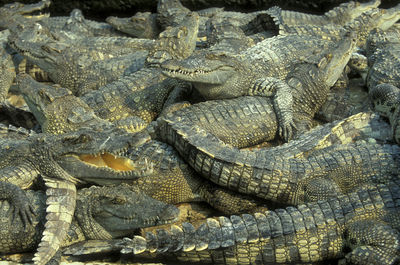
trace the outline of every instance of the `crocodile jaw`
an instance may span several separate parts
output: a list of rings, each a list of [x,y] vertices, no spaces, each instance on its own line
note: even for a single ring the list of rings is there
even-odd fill
[[[371,9],[376,8],[381,4],[381,1],[379,0],[372,0],[374,1],[366,2],[367,3],[354,2],[354,6],[355,5],[351,14],[353,20],[354,19],[359,16],[363,13]]]
[[[77,156],[74,156],[77,158],[81,161],[90,165],[98,167],[105,167],[118,171],[127,171],[134,170],[137,168],[135,165],[134,161],[130,160],[129,158],[118,156],[106,152],[98,155],[93,155],[85,154]]]
[[[391,27],[394,24],[400,19],[400,4],[396,5],[396,6],[386,10],[382,9],[381,9],[383,13],[381,17],[379,18],[378,27],[384,31]]]
[[[234,73],[233,68],[228,66],[223,66],[216,69],[210,70],[194,69],[196,70],[178,69],[170,69],[164,68],[162,73],[169,77],[175,78],[186,81],[198,83],[202,83],[216,85],[224,84]]]

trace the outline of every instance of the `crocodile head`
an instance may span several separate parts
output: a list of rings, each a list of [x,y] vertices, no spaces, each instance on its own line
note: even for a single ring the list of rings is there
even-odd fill
[[[107,123],[107,121],[103,121],[95,115],[94,111],[84,102],[80,98],[73,95],[71,91],[58,85],[49,85],[38,82],[27,74],[23,73],[16,76],[16,80],[20,93],[22,94],[29,108],[41,126],[43,132],[54,134],[59,134],[77,130],[82,127],[97,123]]]
[[[63,59],[60,53],[69,46],[65,43],[59,40],[59,37],[50,32],[49,28],[37,23],[30,25],[21,25],[18,30],[13,31],[8,38],[8,42],[10,46],[32,63],[38,66],[46,72],[51,72],[55,65],[63,62]]]
[[[399,4],[391,8],[387,9],[381,9],[382,14],[377,23],[377,27],[385,31],[386,30],[395,24],[400,18],[400,2]]]
[[[161,66],[164,75],[182,80],[191,82],[196,89],[203,97],[212,99],[225,98],[231,98],[243,95],[242,87],[250,86],[251,78],[257,73],[252,73],[249,69],[251,68],[241,56],[225,52],[204,52],[200,51],[183,60],[171,60],[164,62]]]
[[[220,85],[225,83],[232,75],[236,73],[236,67],[237,63],[234,56],[230,54],[222,52],[218,53],[198,52],[184,60],[171,60],[164,62],[161,66],[164,75],[174,78],[195,83],[200,83],[214,85]]]
[[[97,126],[80,128],[79,131],[67,133],[59,135],[41,134],[33,136],[34,138],[32,153],[50,152],[55,161],[67,172],[76,178],[80,179],[84,182],[94,182],[100,184],[120,183],[122,181],[128,181],[142,176],[146,176],[152,173],[152,164],[145,159],[134,161],[123,155],[131,148],[136,148],[141,145],[150,140],[150,136],[144,132],[140,132],[133,135],[112,126],[98,124]]]
[[[186,58],[192,54],[196,47],[197,36],[198,32],[199,24],[199,15],[195,12],[191,12],[187,14],[179,25],[175,27],[167,27],[164,31],[159,34],[159,37],[156,41],[155,47],[151,50],[147,59],[147,64],[159,64],[163,62],[168,59],[182,59]]]
[[[327,18],[328,17],[336,17],[340,19],[346,18],[346,21],[350,21],[356,18],[362,14],[363,13],[371,9],[375,8],[379,6],[381,2],[380,0],[373,0],[368,2],[362,3],[358,2],[350,1],[349,2],[340,4],[338,7],[331,10],[326,13]]]
[[[46,17],[49,17],[49,13],[44,11],[48,8],[51,3],[52,2],[48,0],[44,0],[34,4],[24,4],[17,2],[7,4],[0,8],[0,28],[7,28],[12,25],[13,22],[22,23],[26,23],[26,21],[35,21],[40,20]]]
[[[109,239],[124,236],[131,234],[135,229],[164,224],[166,224],[177,221],[179,210],[174,206],[157,200],[150,197],[136,187],[126,184],[122,184],[117,186],[102,186],[104,187],[93,186],[79,191],[75,215],[81,227],[88,239]]]
[[[349,61],[353,53],[357,47],[357,43],[358,39],[355,32],[348,32],[338,44],[334,50],[322,59],[318,65],[319,69],[322,71],[322,75],[325,82],[331,88],[342,74],[345,67]]]
[[[362,46],[365,45],[368,34],[373,30],[376,29],[386,30],[396,23],[400,18],[400,3],[398,5],[389,9],[384,9],[374,8],[362,14],[351,22],[345,25],[344,29],[357,32],[358,36],[358,46]]]
[[[126,18],[122,18],[111,16],[106,19],[106,22],[116,29],[120,31],[128,34],[131,36],[141,38],[156,38],[160,30],[157,23],[156,19],[156,15],[150,12],[137,12],[134,16]]]

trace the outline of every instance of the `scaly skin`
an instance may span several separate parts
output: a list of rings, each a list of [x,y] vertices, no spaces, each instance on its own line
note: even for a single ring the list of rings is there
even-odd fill
[[[287,1],[280,1],[262,0],[258,1],[248,0],[197,0],[182,0],[182,4],[188,8],[197,10],[210,7],[217,6],[221,7],[226,6],[232,9],[265,9],[278,4],[283,8],[307,10],[314,12],[321,12],[321,10],[327,11],[327,9],[349,1],[339,0],[317,0],[297,1],[293,0]],[[139,9],[144,10],[155,10],[159,0],[114,0],[106,2],[102,1],[83,2],[75,0],[69,0],[65,2],[54,1],[51,11],[54,11],[60,13],[66,13],[71,11],[71,7],[82,9],[85,14],[96,16],[100,12],[132,12],[132,14]],[[393,1],[384,0],[381,2],[388,4],[393,3]]]
[[[364,48],[369,34],[372,30],[377,29],[386,30],[395,24],[400,18],[400,4],[390,9],[385,9],[373,8],[364,12],[356,18],[350,21],[342,26],[330,25],[317,26],[313,25],[296,25],[292,26],[290,25],[280,24],[280,34],[295,34],[317,36],[330,40],[336,41],[341,39],[343,35],[350,31],[356,33],[357,37],[357,46]]]
[[[246,194],[250,194],[264,199],[282,203],[297,204],[305,201],[314,200],[349,192],[362,185],[372,185],[376,180],[385,181],[394,177],[398,169],[399,150],[396,145],[380,145],[375,143],[367,144],[360,142],[351,143],[347,137],[343,137],[342,130],[338,128],[332,138],[328,137],[321,142],[315,142],[318,137],[314,136],[305,141],[297,140],[282,146],[269,149],[240,150],[227,145],[211,134],[184,117],[180,117],[178,111],[175,117],[171,115],[166,118],[160,126],[160,135],[162,139],[173,146],[195,171],[216,184]],[[333,139],[345,140],[340,144],[328,144]]]
[[[25,72],[28,73],[36,78],[41,81],[47,81],[49,80],[41,69],[31,64],[27,63],[27,61],[7,44],[7,39],[10,33],[8,30],[5,30],[0,32],[0,98],[0,102],[4,104],[8,94],[9,89],[13,83],[16,75],[21,72]]]
[[[241,97],[236,99],[224,100],[217,100],[198,103],[177,111],[174,113],[158,120],[160,126],[156,127],[156,133],[164,134],[164,129],[163,125],[164,121],[179,124],[180,120],[184,120],[186,122],[199,127],[204,130],[212,134],[225,143],[238,148],[250,147],[266,141],[270,141],[274,139],[277,131],[277,121],[269,98],[263,97]],[[384,130],[389,127],[386,127],[378,132],[384,136]],[[164,141],[164,135],[160,138]]]
[[[76,49],[75,45],[80,46],[74,43],[74,49],[68,49],[71,45],[54,41],[42,26],[34,28],[44,34],[39,34],[44,40],[37,43],[33,39],[32,42],[25,40],[30,38],[26,37],[21,33],[19,37],[15,34],[9,37],[9,44],[16,49],[28,59],[47,71],[52,80],[61,85],[72,90],[75,95],[81,95],[86,93],[90,90],[96,89],[102,86],[99,93],[107,93],[107,89],[102,85],[116,86],[110,81],[116,81],[117,87],[120,82],[132,82],[138,78],[132,73],[138,70],[144,65],[144,60],[147,58],[148,63],[156,63],[171,58],[185,58],[191,54],[195,47],[198,24],[198,16],[194,13],[187,16],[187,18],[182,22],[184,26],[179,26],[165,30],[157,41],[148,40],[152,46],[147,50],[132,52],[132,44],[138,46],[144,41],[131,38],[110,38],[104,39],[108,44],[95,43],[101,48],[94,48],[93,43],[90,49],[84,48],[82,54],[76,53]],[[130,50],[130,53],[124,52],[114,59],[114,52],[110,53],[107,50],[117,50],[121,47],[126,50]],[[103,58],[110,58],[107,60],[91,60],[92,56]],[[32,31],[24,31],[31,37]],[[135,86],[136,84],[129,84],[129,87]],[[89,97],[97,97],[95,93]],[[154,72],[160,72],[157,68]],[[138,73],[139,77],[144,73]],[[126,96],[121,94],[124,100]],[[106,45],[111,45],[108,49]],[[155,75],[162,75],[158,73]]]
[[[5,29],[20,23],[24,23],[30,20],[30,22],[40,20],[48,16],[48,14],[44,14],[36,15],[32,14],[36,11],[40,11],[43,10],[51,5],[51,1],[44,0],[34,4],[23,4],[18,2],[7,4],[0,8],[0,29]]]
[[[113,16],[107,17],[106,21],[113,27],[118,30],[127,34],[130,36],[139,38],[156,39],[161,31],[161,30],[157,22],[157,14],[149,12],[137,12],[134,16],[126,18],[122,18]]]
[[[9,44],[30,62],[37,65],[42,69],[47,72],[50,78],[55,82],[70,89],[76,95],[82,95],[88,92],[117,79],[121,76],[137,71],[143,67],[148,54],[148,50],[138,50],[136,51],[131,48],[125,47],[125,50],[111,53],[102,51],[105,47],[96,48],[88,47],[76,48],[80,44],[75,45],[65,42],[56,41],[47,35],[45,27],[37,23],[33,28],[29,27],[19,34],[12,34],[9,38]]]
[[[135,150],[131,150],[126,154],[131,160],[136,161],[145,157],[152,165],[153,171],[149,176],[142,177],[129,183],[151,197],[169,204],[175,204],[185,202],[205,201],[218,210],[225,214],[229,214],[249,212],[254,212],[265,207],[263,203],[253,198],[246,196],[218,187],[207,181],[196,174],[191,167],[189,167],[172,147],[165,143],[153,140],[141,146]]]
[[[120,32],[116,31],[113,27],[106,23],[86,19],[80,9],[73,9],[68,17],[62,16],[50,17],[39,20],[38,23],[45,26],[49,27],[51,32],[59,32],[61,31],[68,32],[68,34],[73,34],[79,38],[86,37],[94,37],[98,36],[105,37],[112,37],[127,36]]]
[[[170,58],[185,58],[191,54],[195,48],[199,20],[197,13],[191,13],[185,19],[181,26],[169,29],[160,34],[160,39],[165,39],[157,44],[154,50],[150,51],[146,67],[136,72],[119,79],[102,87],[80,98],[89,105],[100,118],[113,122],[118,121],[123,122],[127,118],[134,116],[143,120],[142,124],[148,124],[158,116],[165,107],[165,103],[170,101],[169,96],[173,89],[181,89],[185,90],[187,86],[182,82],[164,76],[158,64]],[[171,47],[168,44],[174,43]]]
[[[117,29],[135,37],[156,38],[161,30],[160,29],[170,26],[175,26],[182,22],[182,19],[191,12],[188,8],[186,8],[177,0],[164,0],[159,2],[157,8],[157,13],[153,13],[147,12],[143,13],[139,12],[133,16],[128,18],[108,17],[107,22]],[[260,13],[265,13],[262,11],[258,12],[245,13],[228,11],[224,11],[223,8],[206,8],[208,9],[197,10],[196,12],[199,16],[200,21],[199,26],[199,31],[198,36],[201,38],[206,38],[208,43],[211,36],[210,25],[217,24],[227,26],[244,27]],[[219,34],[225,34],[222,30]]]
[[[386,83],[400,88],[400,73],[399,69],[400,65],[400,43],[399,39],[400,35],[400,30],[394,27],[384,31],[379,29],[372,31],[368,38],[367,45],[367,57],[369,69],[366,78],[366,83],[369,89],[371,89],[380,84]]]
[[[99,187],[93,186],[89,188],[82,189],[77,192],[77,202],[73,222],[68,232],[67,239],[61,244],[64,246],[90,239],[106,239],[115,238],[128,235],[135,229],[140,228],[168,223],[175,221],[179,211],[175,206],[166,204],[149,197],[139,190],[135,190],[127,185],[119,185],[111,187]],[[44,229],[45,219],[46,197],[44,193],[40,191],[18,191],[26,193],[27,203],[31,205],[33,213],[31,224],[25,226],[26,220],[24,221],[20,216],[13,217],[9,211],[13,203],[3,203],[0,208],[0,216],[1,236],[0,253],[11,253],[31,251],[35,249],[40,241],[41,235]]]
[[[286,141],[290,139],[297,124],[301,120],[305,121],[310,120],[325,100],[330,87],[334,84],[343,71],[355,46],[356,39],[351,36],[344,37],[336,46],[329,42],[307,36],[293,35],[275,37],[265,40],[237,55],[226,53],[211,54],[207,53],[200,54],[196,53],[187,59],[180,61],[173,60],[165,62],[162,66],[164,75],[192,82],[195,88],[205,97],[209,99],[230,98],[246,95],[260,95],[273,97],[273,108],[279,122],[279,135]],[[305,72],[313,73],[313,80],[309,80]],[[315,54],[315,47],[320,47],[321,53]]]
[[[6,137],[0,140],[1,149],[0,154],[1,159],[0,166],[2,181],[15,185],[21,188],[28,188],[36,179],[39,174],[45,179],[47,201],[46,229],[43,233],[43,237],[34,258],[35,264],[45,264],[55,254],[65,237],[73,215],[76,199],[76,191],[75,184],[79,181],[61,168],[56,161],[58,157],[69,155],[78,155],[81,159],[94,163],[93,154],[105,154],[96,157],[108,162],[110,167],[114,164],[118,167],[120,162],[125,163],[122,170],[128,170],[120,174],[126,176],[133,175],[137,177],[139,175],[148,174],[147,169],[142,172],[135,167],[140,165],[120,158],[114,154],[122,149],[134,146],[136,140],[129,135],[124,136],[121,131],[114,129],[93,129],[87,128],[75,133],[65,134],[61,136],[55,136],[43,134],[33,134],[25,139],[9,141]],[[23,205],[12,205],[19,211],[25,212],[25,216],[30,214]],[[110,171],[104,168],[105,173]]]
[[[399,88],[387,83],[383,83],[376,86],[370,89],[369,94],[371,100],[374,106],[375,111],[388,118],[391,125],[394,141],[400,145],[400,90]]]
[[[267,10],[267,14],[273,17],[275,21],[279,24],[283,24],[288,26],[299,25],[305,25],[323,26],[328,24],[332,24],[344,26],[347,23],[351,21],[359,16],[363,13],[371,9],[379,6],[381,2],[380,0],[374,0],[364,3],[350,1],[346,3],[343,3],[336,7],[326,12],[322,15],[315,15],[293,11],[287,10],[283,10],[278,7],[273,7]]]
[[[132,253],[141,258],[150,257],[153,261],[171,259],[189,263],[194,262],[220,264],[247,264],[308,263],[343,258],[352,264],[395,264],[399,259],[400,233],[400,218],[398,201],[400,197],[400,187],[398,181],[385,185],[378,185],[369,189],[360,189],[351,194],[307,204],[253,214],[233,215],[228,217],[222,216],[214,218],[208,218],[197,223],[185,223],[167,228],[156,228],[146,229],[141,236],[135,236],[131,239],[127,238],[115,245],[122,248],[121,252],[125,254]]]
[[[132,149],[123,156],[133,161],[141,161],[145,160],[152,165],[152,172],[149,176],[143,177],[132,183],[132,179],[123,176],[105,177],[99,179],[100,172],[93,171],[92,166],[73,156],[67,156],[57,160],[63,169],[72,175],[85,181],[104,185],[121,182],[128,182],[146,192],[149,196],[167,203],[178,203],[202,199],[208,202],[213,206],[224,212],[231,214],[246,211],[253,211],[258,206],[255,202],[237,194],[212,187],[207,181],[198,177],[186,164],[172,148],[166,144],[156,141],[151,141],[142,145],[136,150]],[[38,83],[28,76],[19,76],[21,92],[26,96],[26,101],[39,120],[43,131],[54,134],[65,133],[78,130],[82,127],[89,126],[98,126],[105,123],[104,127],[112,125],[97,117],[86,104],[61,87],[53,87]],[[15,135],[14,130],[10,130],[10,134]]]
[[[400,98],[400,94],[399,90],[400,86],[400,73],[399,69],[400,65],[400,32],[399,28],[393,27],[386,31],[383,31],[378,29],[374,31],[369,35],[367,43],[367,57],[369,69],[366,78],[366,82],[369,89],[369,95],[376,111],[385,116],[388,117],[391,125],[394,139],[397,143],[400,143],[400,116],[399,112]]]

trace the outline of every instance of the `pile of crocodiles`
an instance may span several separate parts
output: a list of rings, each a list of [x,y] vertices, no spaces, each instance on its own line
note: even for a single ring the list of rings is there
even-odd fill
[[[47,10],[52,2],[46,0],[33,4],[9,3],[0,8],[1,47],[0,82],[0,260],[39,264],[95,260],[129,263],[136,262],[241,264],[400,264],[400,27],[400,5],[381,9],[379,0],[343,3],[320,15],[291,11],[275,6],[245,13],[214,7],[192,11],[177,0],[158,0],[157,12],[138,12],[129,18],[109,17],[103,22],[86,19],[80,9],[74,9],[69,16],[50,16]],[[183,215],[183,206],[191,207],[192,214]],[[194,205],[203,209],[198,214]]]

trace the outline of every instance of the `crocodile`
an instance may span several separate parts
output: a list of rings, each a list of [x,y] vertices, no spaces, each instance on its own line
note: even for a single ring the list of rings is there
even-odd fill
[[[379,179],[393,178],[398,169],[398,146],[374,143],[352,142],[345,142],[344,144],[322,145],[313,152],[306,151],[311,148],[305,141],[294,140],[281,147],[248,150],[244,149],[241,150],[225,143],[212,134],[185,117],[183,118],[178,111],[159,121],[159,137],[164,141],[172,145],[190,166],[194,168],[197,173],[216,184],[244,194],[248,194],[271,201],[291,204],[300,203],[312,199],[322,198],[350,191],[361,185],[369,185]]]
[[[149,40],[139,40],[131,38],[107,38],[105,46],[95,42],[88,47],[93,47],[93,51],[89,53],[86,48],[82,49],[81,53],[76,53],[76,42],[72,45],[67,43],[68,48],[66,53],[60,51],[60,45],[62,50],[63,43],[55,42],[51,37],[46,39],[47,34],[42,34],[44,39],[37,43],[33,37],[32,42],[25,40],[30,38],[20,34],[14,34],[9,39],[10,46],[14,48],[32,62],[48,72],[53,81],[73,91],[75,95],[82,95],[94,89],[97,89],[113,81],[117,81],[125,75],[128,80],[133,78],[129,75],[139,70],[145,66],[146,59],[148,62],[153,58],[159,56],[164,60],[171,57],[176,58],[186,57],[193,51],[195,44],[196,31],[194,28],[198,28],[198,16],[195,14],[189,14],[181,26],[170,28],[161,33],[160,37],[157,41]],[[36,31],[45,31],[42,26],[34,28],[32,35],[32,30],[25,30],[28,36],[36,35]],[[121,53],[120,46],[124,52],[118,56],[114,56],[114,49],[117,53]],[[103,59],[93,60],[91,58],[96,56]],[[137,49],[142,46],[141,50],[134,51],[135,45]],[[108,45],[112,45],[108,48],[103,47]]]
[[[149,66],[101,87],[96,91],[91,92],[79,98],[73,96],[63,87],[54,87],[39,83],[25,75],[19,75],[17,80],[22,93],[39,121],[46,131],[54,133],[61,133],[66,130],[77,129],[83,124],[92,119],[94,125],[102,119],[115,124],[119,127],[123,127],[132,132],[139,131],[143,129],[154,119],[158,116],[163,109],[174,102],[176,96],[179,96],[179,91],[185,92],[189,87],[174,79],[170,79],[161,74],[161,70],[157,66],[157,60],[162,60],[170,48],[166,48],[167,52],[163,52],[162,44],[152,56],[155,62],[149,63]],[[197,22],[196,15],[187,17],[194,25],[187,24],[180,31],[175,32],[175,36],[179,36],[179,43],[187,42],[180,50],[176,49],[173,55],[178,57],[187,56],[188,51],[194,49]],[[45,117],[50,120],[45,124],[43,116],[51,115],[53,117]],[[167,38],[174,38],[174,34],[163,36]],[[59,112],[63,109],[64,113]]]
[[[279,134],[286,142],[290,139],[300,120],[306,121],[312,118],[314,114],[324,102],[330,88],[342,73],[355,47],[356,39],[351,33],[337,44],[308,36],[295,35],[277,36],[263,41],[239,54],[220,53],[196,53],[184,60],[170,60],[162,64],[163,74],[183,80],[191,82],[199,93],[209,99],[232,98],[245,95],[263,95],[273,98],[273,107],[279,123]],[[306,79],[305,72],[313,73],[313,80]],[[319,47],[320,52],[315,55],[315,47]]]
[[[93,164],[82,162],[77,156],[64,156],[56,160],[60,166],[70,174],[83,181],[103,185],[123,181],[138,187],[151,197],[167,203],[178,203],[182,202],[204,200],[219,210],[228,213],[236,213],[245,209],[250,211],[259,206],[254,200],[221,189],[217,189],[195,174],[169,145],[152,139],[134,149],[130,149],[121,155],[133,161],[142,161],[146,159],[147,163],[151,165],[152,173],[148,176],[144,176],[137,180],[117,175],[99,178],[100,171],[93,170]],[[96,116],[93,112],[81,99],[74,96],[66,89],[47,86],[34,81],[30,76],[19,76],[19,83],[24,82],[21,91],[25,96],[28,105],[38,119],[43,131],[47,133],[57,134],[78,131],[82,127],[102,125],[108,127],[112,124]],[[169,193],[170,187],[178,185],[180,186]],[[10,133],[14,134],[15,130],[11,129]]]
[[[282,23],[278,23],[280,28],[279,33],[282,34],[296,34],[316,36],[335,41],[339,40],[349,31],[355,32],[358,38],[357,43],[357,47],[365,48],[368,35],[373,30],[377,29],[386,30],[393,26],[400,18],[400,4],[388,9],[373,8],[364,12],[354,19],[342,26],[322,25],[324,26],[306,25],[295,25],[293,26]]]
[[[0,29],[3,30],[8,28],[16,23],[20,23],[23,21],[38,21],[49,16],[49,14],[45,11],[51,3],[51,1],[45,0],[34,4],[25,4],[17,2],[6,4],[0,8]]]
[[[238,211],[235,205],[240,205],[239,209],[245,207],[256,207],[257,205],[250,201],[242,198],[237,202],[236,196],[220,189],[213,188],[195,174],[167,144],[152,140],[134,150],[130,150],[125,156],[134,161],[145,158],[151,163],[153,171],[150,175],[130,182],[142,189],[150,196],[168,203],[175,203],[188,201],[201,198],[220,211]],[[392,138],[388,135],[389,129],[384,122],[378,122],[369,114],[362,113],[345,120],[319,129],[296,141],[279,152],[274,149],[278,156],[282,153],[297,150],[297,156],[305,152],[311,152],[311,149],[320,149],[335,142],[340,143],[347,143],[353,139],[355,135],[359,135],[367,132],[374,132],[374,137],[382,137],[381,142]],[[75,100],[67,100],[61,97],[46,105],[42,102],[33,113],[39,112],[45,116],[45,123],[56,125],[42,128],[56,128],[51,133],[62,127],[65,131],[74,130],[86,124],[93,124],[93,119],[82,119],[81,123],[70,125],[74,118],[62,116],[72,111],[65,108],[70,106],[74,111],[79,109]],[[248,97],[249,101],[242,115],[238,112],[242,109],[237,108],[237,119],[227,119],[225,131],[221,122],[218,130],[214,131],[220,136],[233,134],[242,131],[243,135],[236,143],[242,147],[253,144],[252,131],[248,132],[247,128],[255,128],[247,125],[265,123],[266,112],[262,111],[258,113],[245,111],[254,108],[254,97]],[[207,125],[206,120],[201,117],[202,112],[214,112],[215,106],[219,107],[220,118],[214,115],[216,119],[221,121],[225,116],[221,109],[223,100],[200,103],[176,112],[177,117],[190,120],[201,126]],[[92,175],[88,174],[91,168],[88,164],[82,163],[74,156],[65,156],[57,161],[66,171],[78,178],[90,181],[90,177],[98,178],[96,174]],[[244,104],[236,99],[225,106],[232,107],[225,109],[227,113]],[[264,104],[255,100],[257,106],[261,108]],[[326,136],[334,132],[338,132],[338,136]],[[33,93],[26,99],[29,105],[29,98],[37,93]],[[243,121],[235,127],[231,126],[239,121]],[[174,186],[179,186],[179,189],[170,189]],[[259,121],[250,119],[255,117],[259,118]],[[210,129],[215,128],[210,121]],[[259,97],[261,101],[269,98]],[[95,183],[104,184],[97,179]],[[337,140],[329,140],[330,144],[325,139],[333,139]],[[38,102],[45,101],[38,98]],[[32,88],[31,84],[25,87]],[[259,133],[264,132],[262,127]],[[84,114],[84,110],[78,112]],[[196,113],[197,117],[193,118]]]
[[[27,62],[23,57],[10,47],[7,43],[7,39],[10,33],[10,30],[4,30],[0,32],[0,97],[0,101],[3,105],[5,103],[9,90],[13,83],[15,79],[16,74],[23,72],[27,73],[34,77],[40,81],[48,81],[50,80],[45,73],[41,69],[34,65]]]
[[[130,117],[135,116],[143,120],[142,124],[148,124],[158,116],[165,107],[174,103],[175,97],[179,97],[183,93],[189,89],[186,83],[172,78],[168,78],[162,74],[162,70],[159,66],[162,62],[171,58],[182,59],[187,57],[192,53],[195,48],[198,25],[198,15],[194,12],[188,15],[182,24],[183,26],[164,31],[165,34],[160,34],[160,38],[172,39],[172,42],[159,42],[155,49],[149,52],[145,67],[138,71],[123,77],[81,97],[82,100],[101,118],[112,122],[120,120],[121,122]],[[177,45],[168,46],[167,43],[174,43]]]
[[[366,78],[367,87],[370,89],[380,84],[387,83],[400,88],[400,72],[398,69],[400,65],[400,43],[399,39],[400,35],[400,30],[393,27],[385,31],[380,29],[373,30],[369,36],[367,42],[366,56],[369,68]]]
[[[56,158],[65,155],[77,155],[83,161],[94,164],[99,160],[103,161],[104,166],[94,167],[94,171],[106,173],[102,177],[113,172],[116,177],[137,177],[148,174],[151,170],[147,164],[140,164],[118,156],[118,152],[135,145],[138,139],[113,128],[83,128],[78,132],[60,135],[38,134],[29,135],[26,139],[12,140],[5,138],[0,139],[1,150],[0,155],[1,159],[0,168],[2,175],[1,181],[7,185],[13,185],[24,189],[28,188],[37,181],[39,173],[46,184],[47,205],[46,228],[34,259],[36,264],[45,264],[55,253],[64,239],[72,218],[76,200],[76,184],[80,181],[67,172],[56,162]],[[30,215],[29,210],[26,205],[26,199],[16,196],[5,186],[3,196],[14,198],[12,205],[19,212],[26,216]]]
[[[279,7],[275,6],[268,9],[267,13],[274,18],[277,23],[286,25],[290,26],[295,25],[302,25],[306,24],[308,25],[323,26],[329,24],[339,25],[343,26],[347,23],[353,20],[359,16],[363,13],[371,9],[379,6],[381,2],[380,0],[373,0],[368,2],[363,3],[351,1],[343,3],[336,7],[326,12],[322,15],[317,15],[309,14],[288,10],[283,10]]]
[[[389,83],[382,83],[370,89],[369,94],[372,103],[375,111],[388,118],[392,128],[393,138],[396,143],[400,144],[400,89],[397,87]]]
[[[149,12],[137,12],[134,16],[126,18],[122,18],[113,16],[106,17],[106,22],[116,29],[129,35],[133,37],[151,39],[156,39],[161,31],[161,29],[157,21],[157,14]]]
[[[351,264],[395,264],[399,259],[400,233],[399,212],[400,186],[398,180],[385,185],[381,184],[367,189],[360,188],[354,193],[316,202],[252,214],[233,215],[210,218],[194,223],[185,223],[163,227],[154,227],[144,230],[141,236],[135,236],[115,243],[128,260],[140,258],[149,258],[153,261],[169,259],[186,263],[239,264],[275,264],[310,263],[326,261],[333,259],[342,259]]]
[[[9,37],[9,44],[30,62],[38,66],[46,72],[53,81],[71,89],[75,94],[79,96],[117,79],[122,75],[134,72],[142,68],[148,55],[148,50],[145,49],[137,50],[127,46],[121,50],[114,52],[103,51],[104,47],[99,48],[87,46],[79,48],[74,44],[62,41],[56,41],[45,31],[49,30],[40,24],[36,24],[31,27],[28,27],[18,34],[11,34]],[[127,43],[135,43],[128,39]],[[124,38],[114,38],[116,41]],[[138,46],[143,45],[139,42]],[[117,49],[118,45],[113,48]]]
[[[81,189],[77,192],[76,207],[72,223],[62,246],[65,246],[85,240],[92,239],[110,239],[129,235],[136,229],[145,227],[170,223],[176,220],[178,215],[179,211],[175,206],[158,201],[148,196],[139,190],[125,184],[121,184],[116,186],[102,186],[104,187],[93,186]],[[2,241],[0,245],[0,253],[11,253],[33,251],[37,246],[40,241],[41,235],[44,229],[46,206],[46,195],[41,191],[26,190],[28,191],[23,191],[30,205],[32,205],[34,215],[32,217],[31,224],[25,226],[23,220],[18,216],[13,218],[10,214],[11,205],[6,201],[1,204],[0,211],[1,220],[0,224]]]
[[[186,15],[192,12],[181,4],[179,0],[159,0],[157,7],[157,13],[145,12],[137,12],[134,16],[127,18],[123,18],[112,16],[108,17],[106,20],[111,26],[134,37],[140,37],[154,39],[158,37],[159,33],[161,33],[163,29],[170,27],[175,27],[181,24]],[[204,10],[197,10],[196,12],[199,16],[199,31],[198,35],[202,37],[205,36],[207,19],[213,15],[224,10],[221,8],[211,8]],[[234,13],[238,14],[240,13],[236,12]]]
[[[307,10],[309,12],[313,12],[320,13],[328,10],[331,8],[347,1],[343,0],[318,0],[297,1],[293,0],[287,1],[282,1],[260,0],[261,1],[248,0],[182,0],[182,4],[187,7],[194,10],[198,10],[203,8],[207,8],[211,6],[222,6],[229,7],[229,9],[235,10],[239,9],[250,10],[267,8],[279,4],[281,7],[293,9]],[[117,13],[132,14],[139,10],[155,10],[157,6],[158,0],[114,0],[105,2],[101,1],[82,2],[77,0],[70,0],[64,1],[55,0],[50,8],[50,11],[59,14],[64,14],[71,11],[72,7],[82,9],[85,14],[90,15],[97,18],[103,14]],[[387,6],[392,5],[396,1],[386,0],[382,0],[382,3]],[[21,0],[21,2],[28,2],[28,0]]]
[[[37,22],[50,28],[50,31],[54,32],[61,31],[65,31],[69,33],[73,33],[75,35],[91,36],[96,37],[96,36],[103,37],[112,37],[127,36],[119,31],[115,30],[112,26],[107,23],[86,19],[80,9],[73,9],[69,16],[53,16],[41,19]]]

